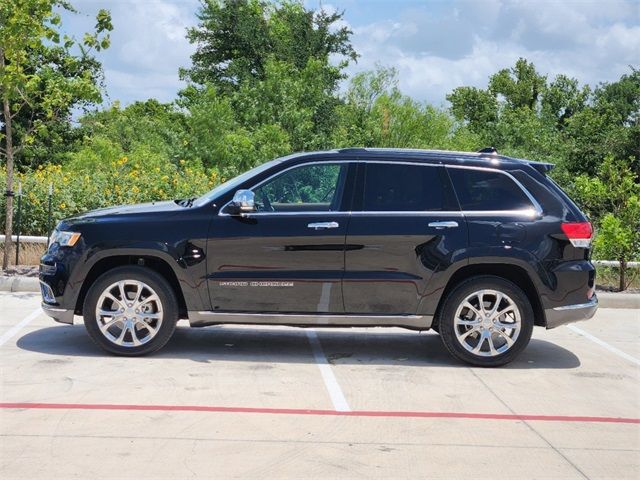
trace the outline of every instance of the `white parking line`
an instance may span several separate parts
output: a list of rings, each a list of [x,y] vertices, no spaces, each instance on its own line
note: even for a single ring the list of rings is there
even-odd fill
[[[573,325],[567,325],[568,328],[590,340],[617,355],[637,365],[640,365],[640,360],[616,348],[602,340],[587,332]]]
[[[337,381],[327,360],[315,331],[311,330],[307,330],[306,332],[314,357],[322,376],[327,390],[329,394],[335,410],[347,412],[351,410]]]
[[[42,310],[39,306],[38,308],[18,323],[11,328],[0,337],[0,346],[4,345],[8,341],[14,336],[23,328],[27,325],[34,319],[44,312]]]

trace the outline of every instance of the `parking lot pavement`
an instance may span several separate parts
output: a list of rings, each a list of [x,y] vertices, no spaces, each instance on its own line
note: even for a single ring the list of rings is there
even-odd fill
[[[151,357],[122,358],[106,355],[93,346],[81,325],[61,326],[37,312],[39,297],[33,294],[0,294],[0,478],[248,478],[639,478],[640,474],[640,311],[603,309],[590,321],[550,331],[536,329],[530,346],[512,365],[498,369],[469,368],[448,356],[435,333],[419,333],[395,329],[307,330],[290,328],[229,326],[191,329],[181,323],[169,346]]]

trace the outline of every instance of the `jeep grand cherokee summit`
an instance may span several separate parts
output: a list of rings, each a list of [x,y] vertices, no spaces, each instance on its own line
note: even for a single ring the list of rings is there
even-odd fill
[[[59,322],[72,323],[74,315],[82,315],[90,338],[103,349],[118,355],[140,355],[158,350],[172,337],[178,319],[188,319],[192,327],[233,323],[304,326],[395,326],[418,330],[435,329],[452,356],[478,366],[497,366],[509,362],[528,345],[534,325],[549,328],[593,316],[598,305],[594,290],[595,271],[590,259],[591,224],[564,192],[546,175],[553,165],[504,157],[489,149],[476,153],[352,148],[332,151],[297,154],[271,161],[223,184],[199,198],[101,209],[61,221],[56,227],[47,253],[42,257],[40,276],[44,311]]]

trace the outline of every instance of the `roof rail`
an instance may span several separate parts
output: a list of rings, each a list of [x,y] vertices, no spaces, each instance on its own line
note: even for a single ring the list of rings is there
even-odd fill
[[[489,147],[487,147],[483,148],[476,153],[487,154],[498,154],[497,150],[495,147],[491,146]]]
[[[343,153],[352,153],[367,152],[367,149],[362,147],[350,147],[348,148],[344,148],[338,149],[338,152]]]

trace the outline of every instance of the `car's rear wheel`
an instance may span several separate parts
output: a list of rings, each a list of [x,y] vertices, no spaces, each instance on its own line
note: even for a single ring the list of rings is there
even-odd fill
[[[493,367],[503,365],[513,360],[529,344],[534,324],[533,312],[530,302],[522,290],[513,283],[503,278],[491,276],[478,276],[467,280],[455,287],[445,300],[439,319],[440,336],[447,350],[458,359],[477,366]]]
[[[96,344],[110,353],[128,356],[142,355],[158,350],[166,344],[174,332],[178,317],[178,309],[176,297],[171,287],[163,277],[154,271],[143,267],[133,266],[115,268],[105,273],[94,282],[87,294],[83,308],[84,323],[89,335]]]

